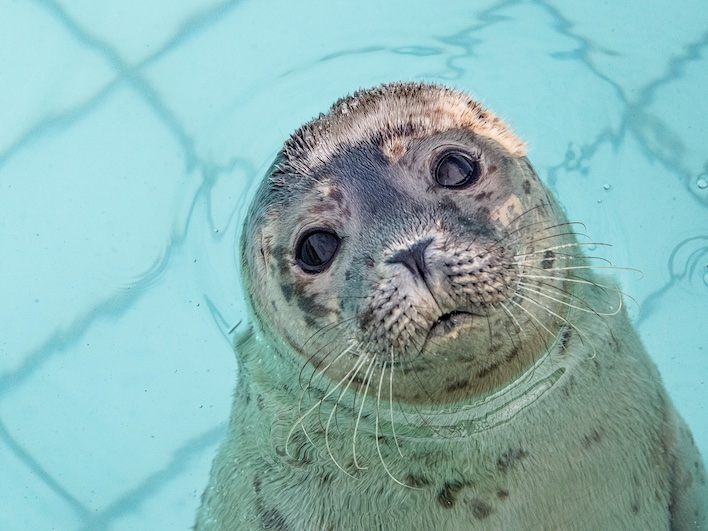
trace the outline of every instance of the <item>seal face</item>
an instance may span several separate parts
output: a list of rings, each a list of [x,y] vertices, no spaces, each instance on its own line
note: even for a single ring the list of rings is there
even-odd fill
[[[228,434],[216,457],[197,521],[197,529],[452,529],[706,529],[706,477],[690,433],[666,396],[657,373],[622,308],[621,295],[611,281],[596,275],[562,210],[540,181],[525,155],[525,146],[502,121],[462,92],[433,84],[395,83],[353,93],[295,132],[283,147],[258,190],[246,218],[241,244],[242,276],[252,323],[236,342],[240,373]]]
[[[350,388],[373,391],[375,378],[394,369],[393,396],[396,401],[446,403],[494,389],[530,364],[557,335],[557,316],[563,313],[565,272],[546,272],[559,250],[574,241],[567,224],[559,223],[557,208],[525,158],[519,158],[524,146],[506,126],[463,94],[440,86],[396,85],[356,94],[337,103],[330,113],[301,128],[288,143],[256,197],[253,212],[247,221],[243,246],[244,274],[254,308],[267,335],[281,335],[312,369],[336,382],[351,380]]]

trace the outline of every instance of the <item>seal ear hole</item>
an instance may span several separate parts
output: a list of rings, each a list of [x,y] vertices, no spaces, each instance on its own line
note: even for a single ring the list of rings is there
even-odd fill
[[[447,188],[456,189],[465,188],[472,185],[478,181],[481,173],[481,166],[478,158],[458,151],[446,151],[437,160],[434,166],[433,172],[435,180],[440,186]]]
[[[321,273],[329,267],[339,247],[341,240],[337,234],[329,229],[319,228],[309,230],[302,235],[296,244],[295,251],[296,262],[303,271],[313,274]]]

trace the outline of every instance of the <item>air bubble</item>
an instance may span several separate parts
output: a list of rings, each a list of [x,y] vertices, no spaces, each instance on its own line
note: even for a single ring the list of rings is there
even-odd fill
[[[606,183],[603,185],[603,189],[606,191],[607,191],[611,190],[612,186],[610,185],[612,184]]]
[[[708,179],[701,176],[697,179],[696,184],[698,188],[702,190],[708,188]]]

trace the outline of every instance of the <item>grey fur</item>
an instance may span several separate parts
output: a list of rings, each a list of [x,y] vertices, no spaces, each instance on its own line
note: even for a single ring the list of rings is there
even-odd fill
[[[253,323],[235,345],[241,370],[227,437],[216,458],[197,521],[198,530],[419,530],[548,529],[571,530],[706,530],[707,500],[704,468],[688,429],[665,394],[658,374],[621,306],[621,296],[610,280],[594,274],[560,208],[541,183],[524,154],[523,144],[499,119],[463,93],[435,85],[397,83],[355,93],[297,131],[286,144],[257,193],[246,221],[242,246],[243,279]],[[308,230],[320,227],[342,237],[330,266],[316,274],[302,270],[294,250]],[[480,179],[457,190],[440,186],[432,176],[442,156],[453,150],[479,162]]]

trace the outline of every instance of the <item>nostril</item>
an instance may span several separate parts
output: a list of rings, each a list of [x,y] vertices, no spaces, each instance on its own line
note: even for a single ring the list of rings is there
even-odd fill
[[[387,263],[399,263],[403,265],[415,276],[424,279],[429,276],[429,272],[425,258],[425,251],[432,241],[432,237],[417,242],[409,248],[398,251],[393,255],[387,259]]]

